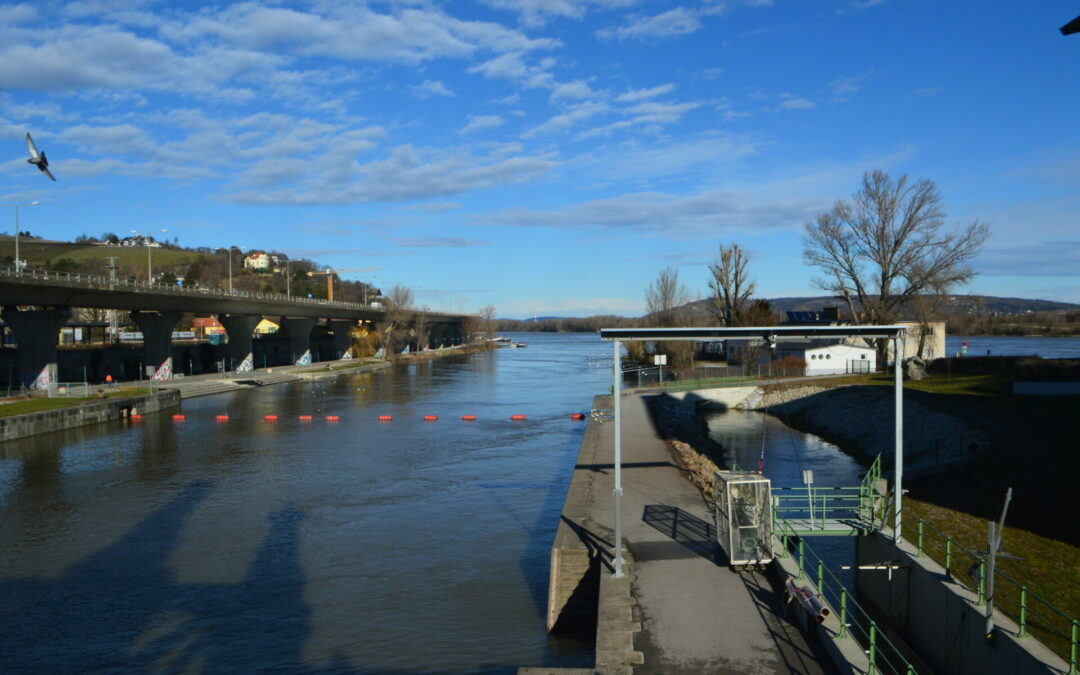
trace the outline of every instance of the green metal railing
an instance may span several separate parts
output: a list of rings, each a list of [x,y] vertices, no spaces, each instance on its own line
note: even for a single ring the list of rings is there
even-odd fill
[[[860,485],[856,487],[772,487],[773,502],[774,531],[779,536],[782,525],[778,524],[778,519],[814,522],[812,531],[824,534],[851,534],[852,527],[869,531],[877,529],[881,521],[879,514],[884,505],[885,497],[876,493],[874,485],[881,475],[880,455],[870,466]],[[837,521],[844,521],[848,527],[828,531],[829,524],[835,525]],[[808,534],[805,527],[802,534]]]
[[[853,639],[868,656],[870,674],[889,673],[912,675],[917,671],[904,655],[853,597],[853,593],[828,569],[825,563],[806,542],[805,538],[796,536],[794,531],[783,518],[777,519],[778,535],[783,545],[777,555],[793,557],[798,563],[799,573],[797,579],[813,582],[819,595],[834,613],[839,608],[837,615],[840,625],[837,639]],[[797,540],[797,545],[791,546]]]
[[[733,377],[711,378],[665,382],[664,386],[667,391],[687,391],[701,389],[745,386],[755,383],[756,379],[750,375],[743,377]]]
[[[1075,675],[1080,672],[1080,621],[1064,612],[1020,582],[999,569],[995,569],[994,607],[1019,625],[1019,637],[1034,637],[1069,664],[1069,673]],[[984,554],[971,550],[932,524],[907,512],[904,521],[915,521],[917,532],[914,542],[919,557],[926,556],[943,566],[948,578],[976,594],[979,605],[986,605],[987,563]]]

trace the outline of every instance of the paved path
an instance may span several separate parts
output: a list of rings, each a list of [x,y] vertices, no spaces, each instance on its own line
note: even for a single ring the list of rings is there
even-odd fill
[[[623,536],[635,562],[629,569],[641,630],[634,638],[634,649],[644,654],[644,664],[634,667],[634,673],[832,673],[829,663],[822,665],[795,625],[781,617],[779,597],[763,574],[733,572],[718,564],[712,518],[700,493],[673,464],[669,450],[653,426],[644,397],[635,393],[622,397],[623,489]],[[613,422],[604,421],[598,433],[587,436],[576,471],[590,472],[586,511],[590,521],[613,529]]]

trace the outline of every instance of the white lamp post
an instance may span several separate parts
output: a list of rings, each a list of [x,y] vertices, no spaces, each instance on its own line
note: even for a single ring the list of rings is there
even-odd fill
[[[147,247],[148,263],[148,273],[147,282],[152,284],[152,266],[151,253],[152,249],[150,243],[153,234],[167,232],[167,229],[161,229],[148,232],[142,232],[135,230],[130,231],[137,236],[142,236]]]
[[[17,273],[22,270],[21,261],[19,255],[19,231],[20,227],[19,218],[19,208],[26,206],[38,206],[40,202],[36,200],[28,203],[14,204],[0,204],[0,206],[15,208],[15,232],[14,236],[15,246],[15,252],[14,263]]]

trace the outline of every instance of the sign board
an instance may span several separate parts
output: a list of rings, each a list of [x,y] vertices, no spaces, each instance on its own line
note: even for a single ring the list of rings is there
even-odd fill
[[[803,479],[803,483],[806,485],[813,485],[813,471],[809,469],[805,469],[802,471]]]
[[[667,365],[667,354],[659,354],[654,356],[654,365],[660,366]]]

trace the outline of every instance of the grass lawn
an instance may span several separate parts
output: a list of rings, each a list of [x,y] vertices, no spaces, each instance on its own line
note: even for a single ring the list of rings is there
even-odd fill
[[[934,374],[921,381],[904,381],[905,398],[955,416],[984,431],[993,444],[963,469],[905,481],[905,510],[937,527],[964,547],[981,552],[987,548],[987,520],[998,518],[1007,488],[1013,488],[1013,496],[1006,520],[1003,549],[1023,560],[1002,559],[998,569],[1069,616],[1080,620],[1080,527],[1076,524],[1077,480],[1080,476],[1080,396],[1013,396],[1011,378],[1008,374],[962,375]],[[1043,622],[1044,627],[1033,626],[1032,632],[1068,661],[1070,624],[1031,597],[1028,610],[1031,623]],[[1015,619],[1019,616],[1020,588],[999,579],[995,605]],[[895,386],[892,373],[839,377],[826,381],[830,385]],[[957,580],[974,589],[977,582],[966,573],[974,559],[955,550],[951,568]],[[926,552],[941,564],[945,560],[944,538],[926,533]],[[913,523],[904,529],[908,539],[914,542],[915,530]]]
[[[6,401],[0,402],[0,417],[45,411],[75,406],[87,402],[91,402],[100,400],[99,396],[85,397],[28,398],[10,399]],[[106,398],[112,397],[133,396],[150,393],[150,389],[142,389],[130,387],[123,387],[118,389],[106,392]]]

